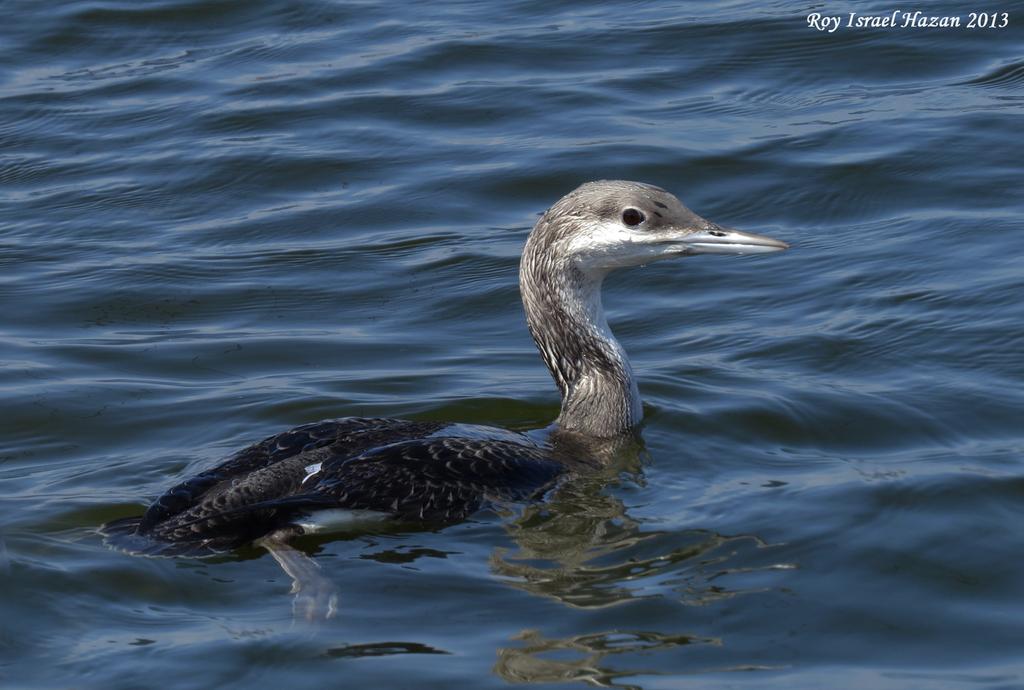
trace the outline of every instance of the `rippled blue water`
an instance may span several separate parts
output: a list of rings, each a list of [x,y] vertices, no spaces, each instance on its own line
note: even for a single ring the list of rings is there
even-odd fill
[[[558,687],[958,688],[1024,686],[1024,537],[1024,283],[1021,192],[1024,4],[920,3],[929,15],[1008,12],[1006,29],[840,29],[830,35],[807,27],[808,12],[886,14],[900,7],[878,3],[816,3],[384,3],[71,0],[63,3],[7,2],[0,34],[0,362],[0,515],[0,682],[6,687],[166,688],[342,685],[356,687],[500,687],[524,681]],[[669,188],[705,217],[793,242],[792,252],[764,257],[700,257],[617,274],[605,288],[612,325],[632,356],[646,404],[644,464],[511,516],[486,515],[440,532],[367,534],[305,545],[343,592],[340,615],[318,630],[293,629],[286,576],[256,549],[211,561],[135,558],[105,549],[95,529],[105,520],[135,514],[161,490],[247,443],[306,420],[373,414],[539,428],[557,415],[558,397],[526,333],[515,283],[519,250],[537,214],[582,181],[600,178],[640,179]]]

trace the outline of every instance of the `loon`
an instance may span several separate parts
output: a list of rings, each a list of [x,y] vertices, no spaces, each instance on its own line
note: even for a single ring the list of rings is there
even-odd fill
[[[142,515],[112,521],[101,528],[109,545],[132,554],[202,556],[230,551],[251,543],[266,548],[293,579],[296,594],[317,577],[315,563],[288,543],[296,537],[320,531],[349,529],[365,520],[394,520],[439,526],[455,523],[490,505],[534,500],[573,475],[601,464],[600,446],[635,434],[642,417],[641,400],[627,355],[609,328],[601,303],[602,281],[612,270],[697,254],[747,254],[773,252],[789,248],[783,241],[720,226],[699,217],[663,188],[637,182],[605,180],[585,183],[556,202],[536,223],[526,243],[520,263],[520,288],[529,331],[561,395],[560,414],[541,441],[530,435],[477,425],[356,417],[314,422],[274,435],[237,452],[222,463],[176,485],[154,501]],[[306,602],[310,606],[334,605],[332,600]]]

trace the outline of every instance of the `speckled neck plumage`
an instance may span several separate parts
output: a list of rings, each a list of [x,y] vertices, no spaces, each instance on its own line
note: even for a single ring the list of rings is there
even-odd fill
[[[562,251],[560,234],[553,225],[572,220],[559,215],[560,207],[556,205],[538,221],[525,247],[520,267],[520,288],[530,332],[561,394],[562,406],[557,422],[561,428],[597,437],[607,438],[626,433],[642,420],[642,407],[633,373],[624,350],[609,329],[602,306],[601,294],[604,272],[588,272],[572,262],[567,253]]]

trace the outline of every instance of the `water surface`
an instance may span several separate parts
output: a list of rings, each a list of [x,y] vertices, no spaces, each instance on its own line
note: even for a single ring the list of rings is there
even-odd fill
[[[74,0],[57,5],[13,1],[0,34],[6,60],[0,72],[0,431],[0,573],[0,682],[16,688],[258,687],[285,684],[379,687],[498,688],[521,682],[559,687],[960,688],[1024,686],[1024,539],[1019,528],[1024,502],[1024,286],[1021,189],[1024,7],[926,3],[931,15],[1009,12],[1005,30],[810,30],[805,15],[823,8],[803,3],[381,3]],[[292,627],[288,578],[257,549],[212,560],[134,558],[105,549],[95,529],[104,521],[137,513],[159,492],[247,443],[306,421],[349,415],[383,415],[539,428],[557,415],[558,398],[526,332],[515,284],[519,251],[538,213],[580,182],[602,178],[640,179],[668,188],[704,217],[792,242],[785,255],[696,258],[647,266],[609,279],[605,299],[612,325],[631,355],[647,405],[642,458],[541,504],[432,532],[378,532],[304,544],[342,591],[340,615],[316,631]],[[896,6],[829,2],[827,12],[890,13]]]

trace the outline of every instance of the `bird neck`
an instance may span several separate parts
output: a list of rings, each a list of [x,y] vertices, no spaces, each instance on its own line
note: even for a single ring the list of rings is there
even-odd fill
[[[562,401],[558,423],[561,428],[597,437],[611,437],[623,434],[639,424],[642,418],[642,407],[632,370],[624,350],[608,326],[601,302],[601,290],[604,274],[585,273],[569,261],[552,260],[550,252],[531,236],[524,252],[520,268],[520,288],[530,332],[548,369],[560,390]]]

